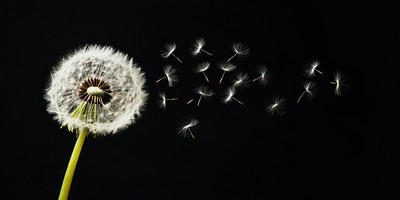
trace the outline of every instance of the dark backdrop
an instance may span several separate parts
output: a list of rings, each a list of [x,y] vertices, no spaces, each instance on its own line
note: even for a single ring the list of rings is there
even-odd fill
[[[398,191],[394,185],[398,178],[394,175],[395,143],[393,136],[398,116],[393,109],[394,86],[397,82],[392,66],[399,65],[397,55],[388,47],[398,47],[398,31],[391,28],[399,25],[398,8],[374,2],[320,1],[260,1],[256,2],[212,1],[167,1],[87,2],[79,1],[66,3],[42,2],[12,2],[2,6],[2,28],[3,38],[1,51],[3,119],[1,142],[1,199],[56,199],[76,139],[75,135],[64,129],[47,113],[43,95],[50,72],[62,56],[86,44],[109,45],[131,56],[146,74],[146,89],[149,93],[149,99],[140,119],[133,125],[115,135],[95,138],[87,138],[80,156],[70,192],[70,199],[340,199],[392,199]],[[252,51],[248,57],[235,58],[232,62],[238,65],[237,71],[247,72],[251,77],[255,77],[255,66],[262,64],[267,65],[272,77],[270,84],[263,86],[251,84],[245,90],[238,92],[236,97],[244,102],[244,106],[235,103],[223,104],[220,98],[235,73],[228,73],[223,84],[217,84],[221,71],[215,65],[232,55],[231,42],[243,42]],[[297,105],[296,100],[303,90],[302,85],[306,79],[302,69],[314,59],[321,60],[320,70],[325,74],[314,79],[318,86],[318,93],[313,100],[304,99]],[[211,81],[209,85],[216,95],[203,101],[198,108],[194,103],[186,105],[187,100],[198,97],[193,91],[194,86],[205,82],[201,75],[193,73],[193,68],[202,61],[211,61],[211,69],[207,72]],[[269,116],[266,111],[266,105],[276,93],[286,99],[286,113],[282,116]],[[332,75],[337,69],[344,73],[350,87],[341,97],[333,95]],[[177,129],[187,117],[194,117],[200,122],[194,132],[196,139],[179,137]],[[162,67],[169,64],[178,69],[179,83],[170,89],[165,82],[155,83],[163,74]],[[198,36],[206,40],[205,49],[213,53],[212,58],[204,54],[193,58],[188,50]],[[162,59],[159,52],[167,42],[175,42],[177,46],[176,54],[184,61],[183,65],[172,58]],[[158,108],[158,92],[166,92],[168,96],[180,97],[178,101],[170,103],[165,111]]]

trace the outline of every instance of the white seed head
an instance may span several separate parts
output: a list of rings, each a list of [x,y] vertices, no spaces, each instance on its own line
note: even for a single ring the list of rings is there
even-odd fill
[[[206,71],[208,68],[209,70],[210,64],[209,62],[202,62],[204,63],[200,63],[196,68],[195,71],[196,73],[200,73]]]
[[[198,38],[193,45],[194,47],[194,48],[191,53],[193,55],[199,55],[197,54],[201,53],[201,51],[203,47],[205,44],[205,40],[202,38]]]
[[[259,75],[256,79],[253,79],[255,80],[253,81],[258,80],[258,81],[261,85],[265,85],[268,84],[270,76],[268,72],[268,68],[264,65],[260,65],[262,66],[259,66],[257,70]]]
[[[169,43],[165,44],[164,48],[161,50],[161,54],[160,55],[164,58],[168,58],[176,49],[176,45],[173,41],[172,43]]]
[[[304,88],[307,92],[312,92],[310,91],[316,87],[314,86],[316,86],[314,82],[308,81],[310,82],[305,82],[303,86]]]
[[[159,95],[159,99],[158,103],[160,108],[165,110],[166,109],[166,105],[167,101],[174,101],[180,99],[178,98],[167,98],[164,92],[160,92]]]
[[[303,86],[306,92],[310,97],[314,97],[313,93],[316,88],[316,84],[314,82],[310,81],[306,82],[305,82]]]
[[[172,87],[177,81],[178,83],[178,77],[176,73],[178,71],[171,66],[172,65],[168,65],[164,67],[164,72],[167,78],[169,87]]]
[[[166,107],[166,97],[164,92],[160,92],[159,95],[160,98],[159,103],[160,108],[165,109]]]
[[[305,70],[306,76],[310,77],[314,77],[316,76],[315,71],[316,73],[316,69],[320,64],[321,63],[317,60],[314,61],[308,66],[307,67]]]
[[[185,122],[182,126],[178,128],[178,134],[185,138],[190,137],[194,138],[193,132],[192,132],[195,128],[199,122],[197,119],[192,118],[187,122]]]
[[[277,96],[276,95],[273,99],[272,104],[271,102],[268,106],[267,104],[267,111],[271,116],[278,115],[283,115],[285,112],[286,106],[286,102],[284,98]]]
[[[144,89],[145,79],[144,74],[138,65],[127,55],[107,46],[91,45],[87,45],[84,47],[76,50],[63,58],[51,73],[49,82],[45,92],[44,98],[48,101],[47,110],[49,113],[54,114],[54,119],[64,126],[65,124],[71,130],[81,130],[87,128],[93,135],[99,135],[114,134],[130,125],[136,121],[145,105],[148,95]],[[76,117],[74,114],[79,113]]]
[[[336,84],[340,84],[342,77],[342,76],[341,72],[338,71],[334,73],[334,79],[336,83]]]
[[[233,81],[233,87],[237,87],[236,88],[247,86],[249,82],[249,78],[247,74],[247,73],[240,72],[236,74],[236,78]]]
[[[232,101],[232,97],[236,94],[236,89],[233,87],[230,88],[225,91],[225,94],[226,96],[223,101],[224,103],[228,103]]]
[[[236,69],[237,66],[233,64],[229,63],[221,62],[223,63],[219,63],[219,65],[218,65],[220,69],[227,72],[232,71],[235,69]]]
[[[342,73],[340,71],[336,71],[338,72],[335,72],[333,76],[334,76],[334,82],[331,83],[335,84],[335,89],[334,94],[338,96],[342,95],[344,91],[345,89],[346,91],[347,85],[345,78],[344,78]]]
[[[208,86],[204,85],[199,85],[199,86],[195,88],[195,92],[205,97],[209,97],[213,95],[214,94],[213,92]]]
[[[250,54],[250,51],[248,47],[242,43],[238,42],[237,43],[233,43],[232,46],[232,50],[235,54],[243,56]]]

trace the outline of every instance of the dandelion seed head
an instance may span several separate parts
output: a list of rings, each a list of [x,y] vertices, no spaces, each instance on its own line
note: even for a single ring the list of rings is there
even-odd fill
[[[316,84],[314,82],[310,81],[306,82],[305,82],[303,86],[305,90],[305,91],[308,96],[313,98],[314,96],[315,91],[316,87]]]
[[[258,67],[258,70],[259,76],[258,80],[261,85],[265,85],[268,84],[270,76],[268,73],[268,68],[264,65],[262,65]]]
[[[237,54],[242,56],[250,54],[250,51],[248,47],[242,43],[238,42],[237,43],[233,43],[232,46],[233,53],[234,51]]]
[[[208,68],[209,70],[210,64],[209,62],[202,62],[204,63],[200,63],[195,70],[196,73],[200,73],[206,71]]]
[[[247,73],[240,72],[236,74],[236,77],[233,82],[233,86],[237,88],[239,87],[243,87],[248,85],[247,84],[249,83],[249,78],[247,74]]]
[[[231,101],[233,96],[236,94],[236,89],[233,87],[230,88],[225,91],[226,98],[225,96],[224,101],[224,103],[227,103]]]
[[[169,87],[171,87],[178,81],[178,77],[176,73],[178,71],[175,69],[170,65],[166,65],[164,68],[164,72],[167,78]]]
[[[221,62],[223,63],[219,63],[219,65],[218,65],[220,69],[227,72],[232,71],[235,69],[236,69],[237,66],[233,64],[229,63],[227,63]]]
[[[305,70],[306,75],[309,77],[315,77],[316,68],[320,65],[320,62],[317,60],[316,60],[312,62]]]
[[[54,115],[54,119],[64,126],[65,124],[71,130],[82,130],[87,127],[92,135],[99,135],[114,134],[130,125],[136,121],[144,107],[148,94],[144,89],[145,79],[144,74],[138,65],[133,62],[133,60],[126,55],[108,46],[92,45],[87,45],[82,48],[78,49],[64,57],[53,69],[50,75],[48,86],[45,90],[44,99],[48,102],[47,109],[49,113]]]
[[[204,85],[199,85],[199,86],[195,88],[195,92],[203,96],[208,97],[212,96],[214,94],[213,92],[208,86]]]
[[[164,45],[163,50],[162,48],[161,53],[160,55],[164,58],[168,58],[176,49],[176,45],[173,41],[172,43],[168,43]]]
[[[193,127],[198,124],[198,121],[194,119],[192,119],[192,121],[188,124],[182,127],[182,130],[185,130]]]
[[[314,70],[319,66],[320,62],[317,60],[313,62],[312,61],[311,66],[312,70]]]
[[[348,85],[347,84],[345,79],[340,71],[336,71],[333,76],[334,76],[334,80],[335,88],[334,94],[338,96],[342,95],[345,90],[346,90]]]
[[[267,106],[267,111],[271,116],[278,115],[283,115],[285,112],[286,107],[286,103],[285,99],[279,96],[275,96],[273,99],[273,102]]]
[[[192,55],[199,55],[197,54],[201,53],[201,51],[203,47],[205,44],[205,40],[202,38],[198,38],[193,45],[194,47],[194,49],[192,51]]]
[[[188,136],[193,137],[193,132],[192,132],[198,124],[200,122],[197,119],[193,118],[191,118],[188,122],[184,123],[181,127],[178,128],[178,134],[185,138],[190,137]]]
[[[303,86],[306,91],[306,92],[311,93],[312,91],[316,86],[314,82],[308,81],[310,82],[305,82]]]
[[[340,84],[342,77],[342,76],[341,72],[338,71],[334,73],[334,79],[336,83],[336,84]]]
[[[164,92],[160,92],[159,95],[160,98],[159,103],[160,108],[165,109],[166,107],[166,97]]]

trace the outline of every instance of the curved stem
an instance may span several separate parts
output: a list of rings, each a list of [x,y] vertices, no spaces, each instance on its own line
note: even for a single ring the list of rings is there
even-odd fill
[[[156,81],[156,83],[157,83],[166,78],[168,77],[166,76],[165,76],[161,78]]]
[[[202,72],[207,82],[209,82],[209,80],[207,76],[204,71]]]
[[[175,57],[180,63],[183,63],[181,59],[176,56],[176,55],[172,53],[171,55]]]
[[[244,105],[244,103],[233,97],[231,98],[240,104],[243,105]]]
[[[315,70],[315,71],[321,74],[324,74],[322,72],[316,69]]]
[[[223,73],[219,81],[219,83],[220,85],[224,77],[226,71],[223,71]]]
[[[298,97],[297,103],[299,103],[302,97],[306,92],[307,91],[303,91],[299,98]]]
[[[251,81],[253,82],[260,79],[261,78],[263,77],[261,76],[260,76],[256,78]]]
[[[195,139],[196,139],[193,133],[190,129],[189,127],[188,130],[190,133],[192,138]]]
[[[68,198],[70,188],[74,173],[79,157],[84,141],[89,132],[88,128],[84,128],[80,133],[74,147],[64,178],[60,192],[59,196],[59,200],[67,200]]]
[[[197,106],[201,105],[200,104],[200,100],[201,101],[203,95],[200,95],[199,99],[198,100]]]
[[[202,49],[199,50],[211,56],[213,56],[211,53],[206,51]]]
[[[194,100],[195,99],[191,99],[186,103],[188,104],[192,103]]]
[[[237,53],[234,54],[234,55],[230,57],[227,61],[227,63],[237,55]]]

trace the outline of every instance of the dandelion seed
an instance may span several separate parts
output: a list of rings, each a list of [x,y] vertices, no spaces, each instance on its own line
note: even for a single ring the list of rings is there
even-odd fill
[[[195,137],[193,133],[193,131],[196,127],[199,122],[197,119],[192,118],[189,122],[185,123],[183,126],[178,128],[178,134],[185,138],[189,137],[189,136],[195,139]]]
[[[170,65],[168,65],[164,67],[164,72],[165,76],[157,80],[156,83],[157,83],[164,79],[167,79],[169,87],[171,87],[178,81],[178,77],[176,73],[176,70]]]
[[[209,82],[209,80],[205,72],[208,68],[209,70],[210,64],[209,62],[204,62],[200,64],[199,64],[195,70],[196,73],[202,73],[204,76],[207,82]]]
[[[211,56],[213,55],[207,51],[206,52],[203,48],[205,44],[205,40],[202,38],[198,38],[193,45],[194,46],[194,50],[193,48],[191,54],[195,56],[201,53],[202,52],[207,54]]]
[[[195,92],[199,94],[200,96],[197,103],[197,106],[199,106],[202,99],[203,98],[211,97],[213,95],[213,91],[207,86],[205,85],[202,85],[198,86],[195,90]]]
[[[306,75],[309,77],[313,77],[317,76],[315,74],[315,72],[322,74],[323,74],[322,72],[317,69],[316,69],[320,64],[321,63],[317,60],[315,61],[313,61],[305,70]]]
[[[70,159],[59,196],[59,199],[67,199],[73,176],[82,147],[86,136],[90,134],[94,136],[114,134],[135,122],[144,106],[148,96],[144,88],[145,79],[144,74],[134,61],[126,55],[108,46],[91,45],[87,45],[64,57],[61,61],[54,69],[51,74],[49,83],[45,91],[44,99],[48,101],[47,110],[50,114],[54,114],[54,119],[58,121],[62,127],[67,126],[69,131],[76,131],[78,137]]]
[[[268,84],[269,76],[268,72],[268,68],[266,66],[262,65],[258,67],[258,73],[261,75],[256,78],[252,80],[252,82],[259,81],[259,82],[261,85],[265,85]]]
[[[330,83],[335,85],[335,89],[334,94],[338,96],[342,95],[342,94],[346,88],[347,85],[345,80],[341,72],[338,71],[334,73],[334,82],[330,82]]]
[[[249,82],[249,78],[247,74],[247,73],[240,72],[236,74],[236,77],[233,82],[233,87],[238,88],[242,88],[247,86]]]
[[[195,99],[191,99],[186,103],[188,104],[192,103],[194,100]]]
[[[304,90],[300,96],[297,101],[298,104],[305,93],[307,95],[310,97],[314,98],[313,91],[313,90],[317,88],[316,87],[315,83],[310,81],[311,82],[306,82],[303,86],[305,90]]]
[[[234,96],[236,93],[236,91],[234,87],[230,88],[225,92],[226,96],[223,101],[224,103],[228,103],[232,101],[233,100],[242,105],[243,105],[245,104],[241,101],[235,98]]]
[[[219,66],[220,69],[223,70],[222,76],[221,77],[219,81],[219,85],[221,83],[224,77],[226,72],[229,72],[234,70],[235,68],[236,70],[236,65],[229,63],[220,63]]]
[[[164,47],[164,48],[161,52],[161,56],[166,59],[167,58],[172,55],[174,57],[181,63],[183,63],[182,60],[173,53],[176,49],[176,44],[174,43],[167,43]]]
[[[286,102],[284,98],[277,96],[276,95],[273,99],[273,102],[267,106],[267,111],[271,116],[278,115],[283,115],[285,112],[286,106]]]
[[[228,62],[236,56],[244,56],[250,54],[250,51],[247,46],[242,43],[233,43],[232,48],[233,53],[234,51],[234,55],[230,57],[227,61]]]
[[[166,102],[169,101],[174,101],[180,99],[178,98],[166,98],[166,96],[164,92],[160,92],[162,93],[159,93],[160,101],[159,99],[159,104],[160,108],[164,109],[165,111],[166,107]]]

